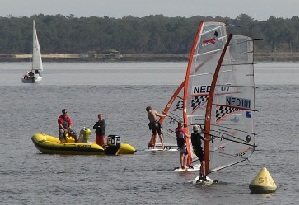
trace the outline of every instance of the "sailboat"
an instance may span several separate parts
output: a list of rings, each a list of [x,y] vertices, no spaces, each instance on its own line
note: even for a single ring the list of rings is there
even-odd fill
[[[26,73],[21,79],[22,82],[25,83],[33,83],[40,82],[42,79],[42,74],[43,68],[40,50],[40,46],[36,31],[35,26],[35,22],[33,19],[33,42],[32,61],[32,65],[31,70],[26,72]]]

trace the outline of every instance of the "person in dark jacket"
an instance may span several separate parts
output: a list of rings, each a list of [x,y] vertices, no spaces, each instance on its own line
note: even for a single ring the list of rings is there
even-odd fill
[[[200,133],[201,129],[202,130],[200,126],[198,125],[194,125],[193,128],[193,133],[191,133],[191,141],[193,148],[193,150],[195,154],[198,158],[200,162],[201,166],[200,165],[199,177],[205,179],[206,173],[205,175],[205,170],[204,165],[205,167],[204,158],[204,152],[202,146],[202,141],[203,143],[205,139],[203,137]]]
[[[93,129],[95,129],[96,137],[96,143],[101,146],[103,146],[105,143],[105,120],[103,114],[99,113],[101,114],[98,114],[98,121],[94,124]]]

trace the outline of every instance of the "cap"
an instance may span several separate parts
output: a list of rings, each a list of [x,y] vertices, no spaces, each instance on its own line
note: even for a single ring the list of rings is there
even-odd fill
[[[63,109],[62,112],[63,113],[67,113],[67,109]]]
[[[198,125],[194,125],[193,127],[193,131],[199,131],[200,130],[200,126]]]

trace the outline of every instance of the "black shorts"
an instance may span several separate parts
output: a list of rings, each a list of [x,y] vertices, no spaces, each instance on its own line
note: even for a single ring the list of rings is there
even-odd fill
[[[199,159],[200,162],[204,161],[204,153],[202,149],[197,149],[199,150],[194,150],[195,154]]]
[[[157,135],[161,135],[162,131],[161,130],[161,125],[157,122],[152,122],[151,124],[152,134],[154,135],[159,134]]]

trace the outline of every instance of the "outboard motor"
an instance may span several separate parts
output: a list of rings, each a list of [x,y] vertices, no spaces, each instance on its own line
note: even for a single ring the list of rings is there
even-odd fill
[[[110,155],[115,155],[115,154],[119,149],[121,144],[121,140],[120,136],[116,135],[109,135],[107,138],[107,146],[105,150],[105,154]]]
[[[110,146],[119,146],[121,142],[120,137],[121,136],[115,135],[109,135],[107,138],[107,145]]]
[[[83,127],[80,131],[78,141],[78,143],[88,143],[89,136],[91,135],[91,130],[89,128]]]

